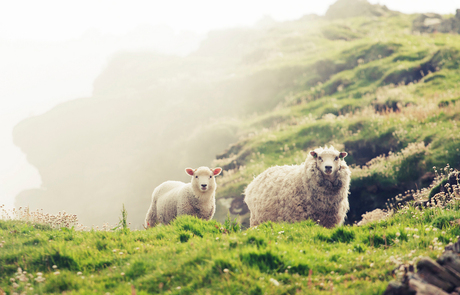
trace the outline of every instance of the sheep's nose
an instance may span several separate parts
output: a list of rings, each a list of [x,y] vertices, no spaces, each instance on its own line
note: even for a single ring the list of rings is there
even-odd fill
[[[328,170],[332,170],[332,166],[325,166],[325,169]]]
[[[207,184],[201,184],[202,187],[205,188],[207,187]]]

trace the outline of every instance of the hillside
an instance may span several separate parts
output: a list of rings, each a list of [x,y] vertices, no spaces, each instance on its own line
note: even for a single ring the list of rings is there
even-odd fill
[[[397,196],[410,198],[413,190],[428,186],[434,178],[433,166],[460,168],[460,135],[457,124],[460,113],[459,65],[460,55],[460,37],[456,34],[418,34],[411,26],[418,16],[392,12],[384,7],[368,5],[362,14],[327,17],[307,16],[296,21],[269,24],[252,28],[240,28],[210,33],[198,50],[186,57],[165,56],[152,53],[119,53],[95,82],[93,96],[62,104],[45,114],[25,120],[15,127],[14,141],[27,155],[28,161],[39,170],[43,183],[41,188],[25,191],[16,198],[16,205],[37,208],[53,213],[63,210],[77,214],[84,224],[114,223],[122,203],[126,204],[134,228],[141,228],[153,188],[161,182],[171,179],[189,181],[183,168],[206,165],[223,166],[224,172],[218,183],[216,220],[223,222],[229,211],[247,226],[248,211],[243,202],[243,190],[252,178],[272,165],[302,164],[309,150],[321,145],[333,145],[348,152],[347,163],[353,167],[348,223],[357,222],[366,211],[385,207],[388,199]]]

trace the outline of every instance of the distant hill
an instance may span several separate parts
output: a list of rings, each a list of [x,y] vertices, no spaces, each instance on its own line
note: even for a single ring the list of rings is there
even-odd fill
[[[326,13],[325,17],[329,19],[351,18],[354,17],[378,17],[395,15],[397,12],[389,10],[385,5],[374,4],[370,4],[367,0],[339,0],[332,4],[329,8]]]
[[[25,191],[18,196],[17,204],[54,211],[65,210],[79,213],[82,222],[99,224],[105,221],[115,222],[121,203],[125,203],[137,226],[141,226],[153,187],[168,179],[188,180],[183,169],[190,166],[210,165],[216,154],[221,152],[231,143],[237,140],[237,123],[227,122],[227,118],[273,108],[278,103],[276,95],[284,90],[299,72],[299,67],[265,69],[252,73],[233,73],[243,58],[237,55],[222,56],[221,37],[225,36],[229,52],[243,41],[247,42],[254,36],[260,38],[265,32],[238,30],[212,33],[199,50],[188,57],[168,56],[150,52],[127,52],[116,55],[106,69],[94,82],[94,97],[78,99],[60,105],[43,115],[25,120],[16,127],[14,133],[14,141],[28,156],[28,160],[39,169],[43,183],[42,188]],[[247,48],[238,53],[244,57]],[[278,80],[281,71],[285,76]]]
[[[296,164],[303,162],[309,150],[321,145],[333,145],[348,152],[347,162],[353,167],[348,223],[359,220],[362,214],[375,208],[385,208],[388,198],[399,197],[389,203],[398,203],[409,191],[429,185],[434,176],[433,167],[460,167],[460,134],[456,123],[460,113],[458,81],[459,77],[460,39],[458,35],[441,34],[421,36],[411,33],[412,22],[417,16],[397,13],[360,1],[350,1],[370,8],[355,15],[338,14],[345,2],[340,0],[330,8],[325,17],[308,16],[295,21],[212,32],[191,55],[182,57],[146,52],[124,52],[116,55],[95,82],[93,96],[62,104],[47,113],[21,122],[14,130],[14,141],[27,155],[29,162],[40,170],[44,187],[23,192],[17,197],[16,204],[42,208],[49,212],[64,210],[77,214],[84,224],[115,223],[122,203],[126,205],[133,227],[140,228],[149,204],[151,192],[161,182],[171,179],[189,181],[183,168],[206,165],[223,166],[225,175],[218,178],[218,206],[215,219],[223,221],[229,211],[246,225],[248,214],[242,195],[245,186],[259,173],[273,165]],[[374,8],[385,13],[375,14]]]

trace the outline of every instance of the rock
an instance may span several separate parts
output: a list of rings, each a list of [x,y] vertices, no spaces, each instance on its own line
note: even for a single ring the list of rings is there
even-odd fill
[[[357,223],[358,226],[362,226],[366,224],[371,222],[384,220],[391,216],[393,212],[389,212],[386,210],[376,209],[370,212],[366,212],[366,213],[362,215],[362,220]]]
[[[456,9],[456,16],[452,18],[448,19],[443,19],[441,15],[432,13],[427,13],[421,14],[413,21],[413,25],[412,30],[417,31],[423,33],[432,33],[436,32],[447,33],[460,33],[460,9]]]
[[[438,14],[432,13],[423,13],[418,16],[418,17],[414,19],[412,29],[414,31],[424,32],[431,33],[437,30],[437,26],[442,22],[442,16]]]
[[[449,295],[441,289],[437,287],[424,282],[416,279],[412,278],[408,280],[408,285],[412,292],[416,292],[414,293],[404,293],[407,294],[428,295]]]
[[[460,280],[460,261],[458,260],[458,256],[451,251],[447,251],[438,259],[438,263],[444,267],[447,271],[459,280]]]
[[[405,271],[402,282],[390,282],[384,293],[386,295],[398,295],[415,294],[419,295],[438,294],[442,295],[447,294],[456,295],[460,295],[460,255],[460,239],[455,244],[445,247],[445,251],[437,260],[437,262],[427,257],[421,259],[417,265],[418,272],[413,274],[413,269],[408,270],[407,266],[404,266]]]
[[[224,223],[228,219],[229,215],[231,220],[237,218],[238,224],[239,222],[242,228],[249,228],[250,223],[249,219],[250,215],[249,209],[244,201],[244,196],[231,196],[224,198],[218,198],[216,201],[216,211],[213,219],[217,220],[219,222]]]
[[[240,195],[242,196],[238,196],[234,197],[230,205],[229,210],[231,214],[238,215],[244,215],[248,213],[249,213],[249,209],[247,205],[244,201],[244,196]]]
[[[428,257],[424,257],[418,262],[417,267],[418,270],[417,275],[421,277],[425,281],[442,289],[446,291],[453,291],[456,286],[460,286],[460,278],[456,277],[450,273],[444,268],[435,261]]]
[[[451,245],[449,245],[445,247],[445,251],[451,251],[456,254],[460,254],[460,240],[457,241],[457,242]]]
[[[384,295],[400,295],[411,294],[415,294],[415,292],[410,293],[408,286],[399,282],[391,281],[393,282],[390,282],[385,291],[383,294]]]

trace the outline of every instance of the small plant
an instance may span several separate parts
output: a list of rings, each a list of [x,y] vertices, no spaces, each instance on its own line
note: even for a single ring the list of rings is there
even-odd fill
[[[184,243],[188,241],[192,236],[189,232],[184,231],[184,232],[179,233],[179,239],[181,243]]]
[[[36,226],[48,226],[55,229],[64,228],[74,228],[81,229],[84,227],[80,224],[78,224],[78,217],[74,214],[69,214],[64,211],[60,212],[55,215],[43,212],[43,209],[39,210],[31,211],[28,206],[22,207],[9,209],[5,209],[4,205],[0,205],[0,220],[6,221],[11,220],[21,221],[23,222],[32,223]]]
[[[355,239],[355,233],[345,227],[337,227],[333,232],[330,239],[332,242],[336,242],[349,243]]]
[[[128,214],[126,208],[125,210],[125,206],[123,203],[121,213],[121,217],[118,224],[111,230],[113,230],[120,229],[124,231],[128,230],[127,216]]]
[[[225,229],[227,233],[235,232],[236,233],[241,231],[241,227],[239,223],[237,222],[237,218],[235,217],[236,218],[232,221],[229,213],[228,215],[227,213],[227,217],[225,221],[224,220],[223,228]]]

